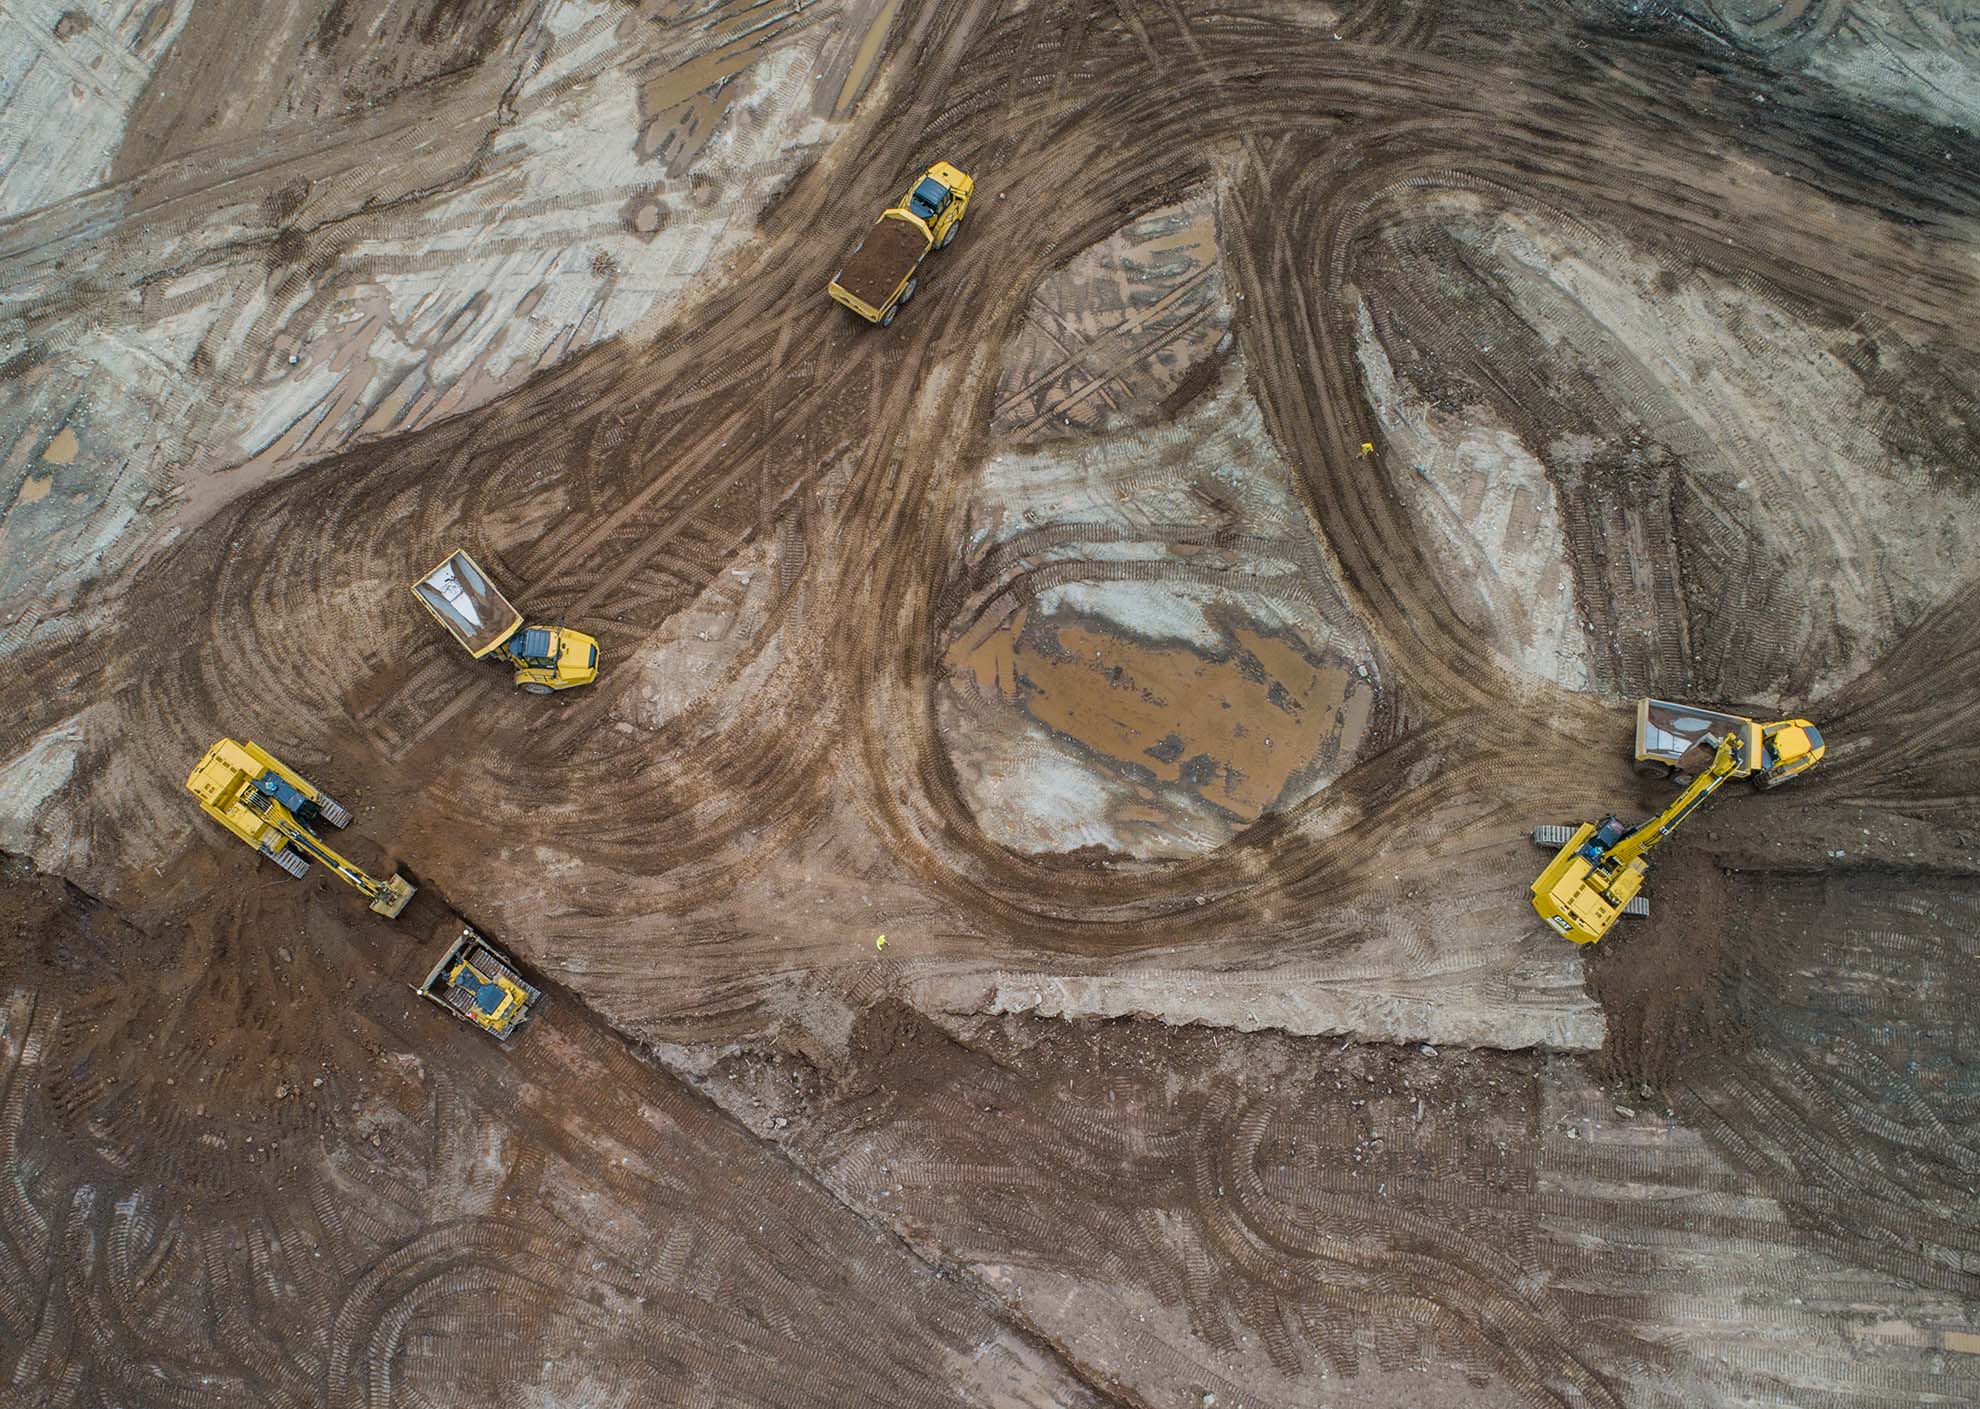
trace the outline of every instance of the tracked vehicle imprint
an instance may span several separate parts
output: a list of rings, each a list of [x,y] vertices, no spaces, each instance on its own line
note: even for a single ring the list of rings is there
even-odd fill
[[[0,742],[0,1380],[33,1404],[696,1404],[1611,1409],[1980,1402],[1973,903],[1980,876],[1980,332],[1980,49],[1948,6],[1108,0],[309,0],[19,4],[0,15],[0,646],[12,684]]]

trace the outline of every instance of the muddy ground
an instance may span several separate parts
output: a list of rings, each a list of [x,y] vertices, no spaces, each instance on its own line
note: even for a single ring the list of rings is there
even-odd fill
[[[0,743],[0,1404],[220,1404],[1893,1405],[1980,1399],[1980,803],[1980,338],[1980,33],[1952,4],[1296,4],[321,0],[299,5],[13,1],[0,10],[0,645],[9,679]],[[1642,692],[1817,719],[1831,756],[1789,791],[1721,796],[1658,857],[1649,916],[1585,953],[1541,931],[1526,903],[1535,823],[1652,812],[1670,793],[1628,769],[1631,703]],[[294,883],[200,817],[181,780],[220,735],[257,740],[354,808],[351,853],[422,885],[391,923],[319,870]],[[545,702],[457,652],[404,585],[460,545],[530,612],[601,638],[600,683]],[[823,285],[884,203],[938,156],[978,180],[966,226],[884,334],[828,303]],[[409,992],[462,918],[503,941],[551,995],[534,1027],[502,1049]]]

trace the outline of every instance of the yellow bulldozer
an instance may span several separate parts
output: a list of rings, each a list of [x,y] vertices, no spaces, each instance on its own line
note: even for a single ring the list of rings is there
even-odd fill
[[[380,882],[336,852],[316,833],[319,827],[343,828],[352,820],[349,811],[253,743],[222,739],[209,749],[187,779],[187,786],[209,816],[298,880],[306,875],[311,859],[323,863],[368,898],[370,910],[388,918],[397,918],[415,893],[415,887],[400,874]]]
[[[522,615],[498,590],[465,550],[457,550],[409,587],[422,606],[477,660],[493,656],[514,668],[514,684],[527,693],[543,695],[593,683],[598,675],[598,644],[596,638],[561,625],[525,625]]]
[[[471,928],[465,928],[449,943],[416,992],[506,1044],[541,1002],[542,992],[523,978],[508,957]]]

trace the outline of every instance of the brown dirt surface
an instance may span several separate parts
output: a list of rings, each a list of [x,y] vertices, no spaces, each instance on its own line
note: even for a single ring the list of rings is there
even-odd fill
[[[1980,140],[1947,118],[1980,91],[1970,35],[1941,15],[1883,35],[1849,7],[1692,5],[861,0],[184,3],[6,6],[8,151],[0,168],[0,976],[0,1403],[1291,1406],[1889,1405],[1980,1400],[1975,898],[1980,892]],[[1584,953],[1541,930],[1527,902],[1534,824],[1653,814],[1672,794],[1628,769],[1636,693],[1819,722],[1829,758],[1783,792],[1726,791],[1654,857],[1650,913]],[[182,779],[218,736],[258,741],[357,814],[339,846],[422,887],[389,924],[321,869],[294,883],[198,815]],[[842,316],[823,291],[860,226],[937,154],[978,175],[969,224],[886,337]],[[406,585],[459,546],[526,612],[600,637],[600,682],[544,701],[463,656]],[[550,1000],[505,1049],[408,991],[464,920],[503,943]]]

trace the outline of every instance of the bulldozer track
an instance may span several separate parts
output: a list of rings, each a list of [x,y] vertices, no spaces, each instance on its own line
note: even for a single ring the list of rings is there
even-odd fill
[[[1494,219],[1555,229],[1594,265],[1732,289],[1829,339],[1875,406],[1916,390],[1947,416],[1884,412],[1966,468],[1980,181],[1970,141],[1842,113],[1831,95],[1656,29],[1607,27],[1554,7],[1355,3],[1329,19],[1270,4],[902,4],[830,7],[885,32],[875,80],[766,209],[750,241],[664,324],[570,356],[485,406],[395,433],[238,494],[76,605],[87,631],[17,623],[20,693],[0,753],[77,740],[49,810],[131,931],[71,915],[67,964],[24,954],[0,1036],[0,1229],[9,1266],[0,1341],[130,1403],[156,1389],[224,1404],[438,1401],[603,1363],[631,1400],[923,1404],[971,1402],[1306,1404],[1323,1374],[1455,1402],[1632,1406],[1778,1398],[1840,1407],[1975,1383],[1941,1341],[1973,1299],[1971,1091],[1948,1078],[1970,1033],[1970,856],[1934,853],[1941,879],[1912,888],[1882,833],[1861,878],[1799,882],[1815,842],[1768,852],[1775,918],[1707,859],[1656,896],[1661,950],[1712,1060],[1678,1061],[1645,1003],[1596,1012],[1577,957],[1519,929],[1530,828],[1650,796],[1627,792],[1615,704],[1513,671],[1466,613],[1364,385],[1360,322],[1467,382],[1537,455],[1564,433],[1641,436],[1669,454],[1628,487],[1553,481],[1602,690],[1791,695],[1837,736],[1871,741],[1795,787],[1794,804],[1867,836],[1879,821],[1970,826],[1980,794],[1975,588],[1959,583],[1917,616],[1883,579],[1862,588],[1889,634],[1866,673],[1820,699],[1806,645],[1824,610],[1785,583],[1784,560],[1852,569],[1847,543],[1789,516],[1765,539],[1729,484],[1848,515],[1852,486],[1824,468],[1796,478],[1704,368],[1680,397],[1643,349],[1564,285],[1479,247]],[[1245,585],[1364,639],[1376,704],[1364,749],[1326,788],[1189,860],[1025,853],[999,842],[971,809],[941,714],[947,648],[973,624],[1066,583],[1217,580],[1225,568],[1096,552],[1142,541],[1287,561]],[[1226,313],[1232,360],[1310,533],[1205,530],[1143,504],[1132,529],[1019,529],[977,556],[971,492],[983,464]],[[436,1039],[462,1031],[385,979],[422,966],[318,876],[296,884],[197,828],[179,780],[206,743],[255,736],[352,807],[355,833],[419,871],[416,917],[444,891],[561,995],[511,1052]],[[431,629],[405,585],[452,546],[469,547],[525,612],[601,636],[600,684],[537,702]],[[1105,237],[1206,187],[1216,192],[1217,260],[1082,344],[1033,309],[1045,280]],[[870,215],[937,152],[978,176],[968,223],[884,334],[845,319],[821,290]],[[138,268],[142,218],[195,224],[288,177],[228,148],[118,213],[118,187],[0,229],[0,252],[46,283],[85,219],[118,231],[91,268]],[[1593,1049],[1607,1021],[1617,1070],[1670,1083],[1627,1118],[1610,1087],[1565,1057],[1354,1050],[1227,1029],[1414,1033],[1443,1022],[1467,1043]],[[802,1053],[785,1159],[605,1027],[638,1042],[725,1051],[708,1088],[746,1122],[769,1118],[716,1079]],[[1121,1017],[1198,988],[1231,1005],[1182,1013],[1226,1031],[1088,1023],[1031,1043],[990,1028],[1103,990]],[[673,631],[749,553],[771,578],[763,602],[722,641]],[[780,43],[827,6],[696,9],[708,44]],[[469,1364],[463,1327],[527,1327],[533,1363]],[[1009,386],[1002,356],[1027,326],[1062,340],[1049,369]],[[1825,5],[1752,38],[1812,48],[1845,23]],[[381,162],[403,147],[410,107],[350,129]],[[1450,307],[1486,307],[1523,354],[1489,353]],[[1643,325],[1676,347],[1690,325],[1660,287]],[[1611,758],[1611,773],[1536,774],[1543,757]],[[973,1030],[973,1048],[902,1004],[907,994]],[[1917,1331],[1855,1358],[1849,1336]],[[1893,1005],[1931,993],[1929,1024]]]

